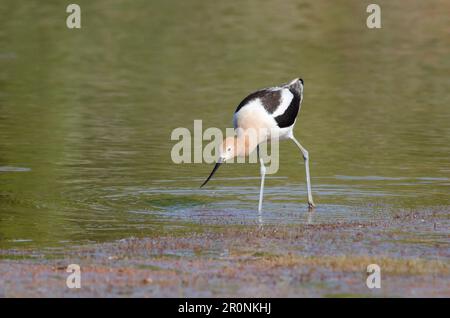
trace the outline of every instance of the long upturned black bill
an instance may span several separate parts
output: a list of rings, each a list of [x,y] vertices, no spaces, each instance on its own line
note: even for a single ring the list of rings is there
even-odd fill
[[[217,162],[214,167],[211,173],[204,183],[199,187],[202,188],[212,177],[216,171],[222,163],[223,162]]]

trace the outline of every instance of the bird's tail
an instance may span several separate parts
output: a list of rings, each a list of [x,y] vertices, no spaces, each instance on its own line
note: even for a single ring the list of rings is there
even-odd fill
[[[299,93],[301,93],[303,89],[304,83],[303,79],[301,78],[296,78],[293,80],[287,85],[290,89]]]

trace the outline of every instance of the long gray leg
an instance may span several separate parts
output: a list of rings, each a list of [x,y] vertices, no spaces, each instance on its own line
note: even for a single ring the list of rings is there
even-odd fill
[[[257,153],[260,163],[261,167],[260,169],[261,175],[261,179],[260,194],[259,199],[258,212],[261,212],[262,210],[262,206],[264,187],[264,182],[266,171],[263,160],[260,156],[259,153],[259,146],[257,146]]]
[[[308,202],[309,208],[311,208],[315,207],[313,200],[311,189],[310,175],[309,168],[309,155],[307,150],[298,142],[294,136],[291,137],[291,138],[301,151],[305,162],[306,176],[307,186]]]

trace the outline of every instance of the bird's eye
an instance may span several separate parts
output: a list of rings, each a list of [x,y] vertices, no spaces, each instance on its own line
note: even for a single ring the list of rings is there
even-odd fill
[[[231,151],[231,147],[230,146],[227,150],[227,151]]]

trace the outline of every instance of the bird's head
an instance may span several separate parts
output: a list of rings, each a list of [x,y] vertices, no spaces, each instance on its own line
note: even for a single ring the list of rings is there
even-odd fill
[[[237,146],[237,138],[235,137],[226,137],[222,142],[219,148],[218,158],[218,162],[225,162],[231,159],[232,159],[238,155]]]
[[[240,137],[236,136],[228,137],[223,140],[218,150],[218,158],[216,163],[211,173],[204,183],[200,186],[202,187],[210,180],[221,164],[230,160],[238,156],[245,156],[255,148],[256,144],[250,146],[249,137],[244,135],[240,136]]]

